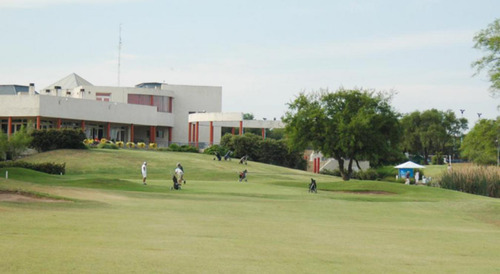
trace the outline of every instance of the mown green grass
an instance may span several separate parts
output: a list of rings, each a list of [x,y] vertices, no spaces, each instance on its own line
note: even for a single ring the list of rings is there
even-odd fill
[[[324,273],[341,272],[364,273],[409,272],[498,273],[500,269],[500,200],[422,186],[408,186],[396,183],[360,181],[343,182],[336,178],[250,162],[246,167],[236,162],[213,161],[211,156],[199,154],[129,150],[98,150],[78,151],[68,150],[39,154],[24,160],[38,162],[66,162],[67,174],[63,176],[46,174],[22,169],[9,169],[9,180],[0,179],[0,189],[20,189],[72,200],[64,203],[28,203],[0,202],[0,273],[111,273]],[[185,167],[187,183],[181,191],[170,191],[171,175],[177,161]],[[148,186],[142,186],[140,168],[143,161],[148,161]],[[318,194],[307,193],[307,186],[312,176],[318,181]],[[238,170],[249,169],[249,183],[238,183]]]

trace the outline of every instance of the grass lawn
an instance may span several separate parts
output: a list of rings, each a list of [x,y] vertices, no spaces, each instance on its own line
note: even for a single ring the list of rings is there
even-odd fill
[[[0,273],[234,273],[327,273],[340,272],[363,273],[450,273],[500,273],[500,200],[441,189],[385,182],[359,181],[342,182],[337,178],[251,162],[245,167],[235,161],[214,161],[212,156],[200,154],[130,150],[62,150],[34,155],[24,160],[35,162],[66,162],[67,175],[52,175],[16,168],[9,168],[9,180],[4,177],[6,169],[0,169],[0,190],[18,190],[58,199],[59,203],[40,200],[33,202],[0,201]],[[185,168],[187,183],[181,191],[171,191],[173,168],[180,161]],[[142,186],[140,168],[143,161],[148,161],[148,186]],[[307,193],[307,186],[312,176],[318,181],[318,194]],[[247,183],[238,183],[238,171],[249,170]]]

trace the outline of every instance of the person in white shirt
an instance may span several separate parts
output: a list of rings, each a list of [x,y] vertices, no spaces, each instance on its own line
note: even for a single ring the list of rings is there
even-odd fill
[[[184,179],[183,174],[184,176],[184,171],[182,165],[179,163],[177,163],[177,167],[176,167],[175,171],[174,171],[177,178],[179,184],[183,184],[182,183],[186,184],[186,181]]]
[[[147,162],[144,162],[141,168],[141,171],[143,179],[143,184],[146,185],[147,171]]]

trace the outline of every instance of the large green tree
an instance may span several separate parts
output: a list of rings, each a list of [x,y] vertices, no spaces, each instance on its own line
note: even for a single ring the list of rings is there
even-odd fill
[[[462,132],[467,129],[467,120],[464,118],[457,118],[454,113],[450,110],[444,112],[434,109],[422,112],[416,111],[402,117],[401,122],[403,129],[403,143],[404,151],[414,154],[419,154],[424,156],[424,164],[428,164],[428,158],[430,154],[436,154],[443,153],[450,154],[454,153],[455,148],[459,143],[459,139]]]
[[[475,35],[473,39],[475,43],[474,48],[484,51],[485,55],[471,64],[476,70],[476,75],[485,70],[487,71],[491,84],[490,89],[493,95],[498,95],[500,92],[500,19],[497,19],[489,25],[486,29],[482,30]]]
[[[347,90],[342,88],[333,93],[325,90],[309,94],[302,93],[292,102],[288,104],[289,109],[282,120],[287,124],[285,129],[289,142],[293,147],[302,149],[310,146],[327,157],[332,157],[338,160],[341,174],[344,180],[350,180],[353,164],[360,160],[368,160],[372,162],[376,162],[393,152],[400,139],[398,114],[392,108],[389,103],[391,97],[383,93],[359,89]]]
[[[497,156],[499,143],[500,131],[500,117],[496,120],[481,119],[471,130],[465,137],[461,147],[462,156],[477,164],[484,165],[493,164],[497,164]]]

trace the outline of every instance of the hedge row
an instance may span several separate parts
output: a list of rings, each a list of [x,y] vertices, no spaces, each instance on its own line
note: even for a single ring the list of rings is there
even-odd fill
[[[16,167],[29,169],[46,173],[51,174],[65,174],[65,163],[60,164],[54,163],[31,163],[20,161],[8,161],[4,162],[0,162],[0,168],[11,167]]]
[[[41,152],[58,149],[86,149],[86,147],[83,143],[83,141],[86,137],[84,133],[81,129],[50,129],[46,130],[39,130],[33,131],[32,135],[33,139],[31,143],[32,147]]]

